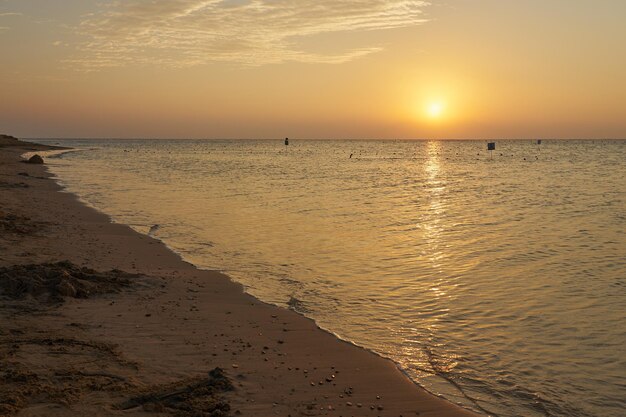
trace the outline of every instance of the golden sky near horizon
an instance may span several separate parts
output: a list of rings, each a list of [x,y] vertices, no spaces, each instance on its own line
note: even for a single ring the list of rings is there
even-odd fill
[[[626,0],[473,0],[420,1],[402,0],[136,0],[114,1],[88,0],[0,0],[0,132],[26,137],[265,138],[485,138],[626,138]]]

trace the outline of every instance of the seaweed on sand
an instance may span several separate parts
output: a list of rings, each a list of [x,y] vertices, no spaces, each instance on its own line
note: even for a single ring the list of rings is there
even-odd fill
[[[79,267],[68,261],[63,262],[23,265],[17,265],[0,268],[0,295],[13,300],[20,300],[30,296],[42,302],[61,303],[64,297],[83,299],[106,293],[115,293],[126,287],[131,287],[132,279],[140,275],[126,273],[118,270],[113,270],[106,272],[100,272],[84,267]]]

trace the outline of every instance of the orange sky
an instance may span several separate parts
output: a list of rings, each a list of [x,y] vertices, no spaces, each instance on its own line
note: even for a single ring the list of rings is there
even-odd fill
[[[549,1],[457,0],[440,1],[380,0],[351,1],[341,0],[191,0],[102,2],[95,0],[0,0],[0,132],[26,137],[259,138],[551,138],[626,138],[626,24],[626,0],[553,0]]]

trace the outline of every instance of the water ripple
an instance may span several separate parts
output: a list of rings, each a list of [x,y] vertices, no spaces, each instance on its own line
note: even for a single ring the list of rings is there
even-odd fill
[[[491,161],[482,142],[338,141],[293,141],[287,149],[278,141],[61,141],[65,145],[92,148],[87,152],[66,153],[48,162],[66,186],[90,204],[145,233],[152,233],[196,265],[226,271],[256,296],[313,317],[323,328],[396,360],[421,386],[482,413],[507,417],[519,416],[622,417],[626,408],[626,329],[626,141],[545,141],[540,150],[532,141],[501,141]]]

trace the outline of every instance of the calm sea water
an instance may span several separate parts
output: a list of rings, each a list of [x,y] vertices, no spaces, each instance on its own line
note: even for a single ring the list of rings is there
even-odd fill
[[[540,146],[530,141],[499,141],[491,160],[484,141],[432,142],[392,141],[293,141],[288,148],[279,141],[136,141],[104,140],[96,141],[55,141],[85,150],[49,160],[51,168],[65,186],[89,204],[144,233],[151,233],[198,267],[222,270],[263,300],[297,310],[343,338],[392,358],[418,383],[433,392],[485,414],[501,416],[587,416],[620,417],[626,415],[626,141],[546,141]]]

